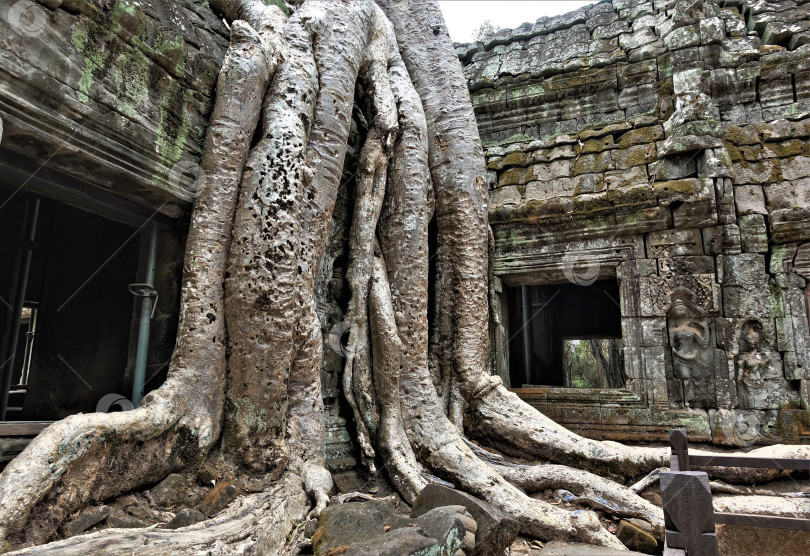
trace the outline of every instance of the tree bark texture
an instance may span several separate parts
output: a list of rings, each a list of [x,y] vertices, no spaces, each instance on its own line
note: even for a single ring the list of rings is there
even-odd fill
[[[466,84],[436,1],[404,0],[309,0],[295,3],[291,17],[259,0],[210,0],[211,7],[231,21],[231,45],[221,71],[198,184],[184,268],[181,320],[168,380],[131,412],[72,416],[46,429],[0,476],[0,549],[47,542],[71,512],[155,482],[173,471],[213,457],[237,476],[259,478],[266,490],[246,496],[211,521],[178,530],[104,531],[29,550],[59,554],[128,549],[151,554],[279,552],[295,522],[324,509],[333,483],[324,463],[324,413],[320,388],[322,337],[314,302],[315,277],[324,254],[342,180],[355,109],[369,122],[358,163],[348,248],[349,334],[342,389],[354,418],[363,463],[374,473],[380,463],[403,498],[411,503],[434,475],[488,501],[519,521],[523,533],[543,539],[566,538],[620,548],[622,544],[602,527],[593,511],[568,511],[527,495],[542,489],[562,489],[578,504],[617,515],[646,518],[661,536],[661,515],[633,491],[600,475],[626,479],[668,464],[668,449],[630,447],[578,437],[522,402],[489,372],[487,191],[482,150]],[[469,441],[466,435],[505,453],[563,464],[522,467],[510,465]],[[435,223],[435,250],[431,252],[431,222]],[[804,453],[784,446],[783,453]]]

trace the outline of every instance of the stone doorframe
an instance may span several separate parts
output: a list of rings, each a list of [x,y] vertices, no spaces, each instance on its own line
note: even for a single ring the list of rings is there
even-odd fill
[[[616,300],[620,307],[625,358],[625,371],[628,377],[628,388],[644,405],[668,408],[666,370],[668,362],[667,351],[666,320],[661,318],[660,327],[644,325],[638,317],[642,312],[641,278],[657,273],[656,260],[645,259],[643,236],[639,235],[606,237],[541,246],[524,246],[518,251],[495,253],[490,291],[492,302],[493,369],[509,384],[508,344],[510,336],[507,305],[504,287],[531,286],[571,283],[586,286],[600,279],[616,278],[619,284],[620,298]]]

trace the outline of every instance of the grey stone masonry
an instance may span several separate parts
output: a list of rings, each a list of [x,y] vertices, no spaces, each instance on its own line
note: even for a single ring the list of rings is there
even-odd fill
[[[502,344],[508,340],[505,287],[552,284],[566,279],[563,261],[572,258],[600,265],[599,277],[615,277],[620,283],[623,337],[629,388],[647,410],[645,420],[663,423],[669,418],[696,418],[710,440],[720,444],[789,441],[810,442],[810,333],[808,325],[810,238],[810,2],[787,0],[613,0],[500,32],[472,45],[456,45],[468,82],[487,158],[490,189],[490,219],[495,238],[493,270],[502,291],[493,290]],[[597,434],[608,435],[621,418],[602,406]],[[556,415],[569,426],[594,429],[565,413]],[[492,357],[507,367],[509,357]]]

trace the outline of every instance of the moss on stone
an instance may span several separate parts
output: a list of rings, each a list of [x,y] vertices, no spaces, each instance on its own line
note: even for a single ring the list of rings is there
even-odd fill
[[[695,193],[695,180],[685,179],[687,180],[674,180],[662,182],[655,182],[652,184],[653,190],[657,196],[664,195],[670,196],[674,194],[685,195],[687,196]]]
[[[743,155],[736,145],[730,142],[726,142],[725,147],[732,162],[741,162],[745,160]]]
[[[620,149],[626,149],[632,146],[636,145],[652,143],[664,139],[664,134],[663,127],[659,125],[655,125],[632,130],[625,133],[619,139],[618,144]]]
[[[575,147],[576,154],[586,154],[600,152],[604,151],[614,145],[613,136],[608,134],[607,136],[596,138],[586,140],[582,145]]]
[[[521,175],[525,169],[519,168],[511,168],[506,170],[501,173],[498,182],[498,186],[502,187],[510,185],[517,185],[521,183]]]
[[[167,168],[174,166],[181,158],[191,125],[190,119],[187,108],[187,104],[193,98],[193,91],[186,89],[182,89],[177,81],[172,80],[165,95],[160,103],[159,110],[160,116],[157,133],[156,145],[162,161]]]
[[[503,159],[502,157],[494,157],[489,159],[487,165],[487,169],[492,170],[497,170],[501,169],[502,165]]]
[[[517,151],[508,154],[504,157],[502,163],[501,168],[507,168],[517,166],[525,167],[528,163],[528,159],[529,157],[528,153]]]
[[[734,144],[735,145],[751,145],[760,143],[759,133],[755,129],[747,127],[744,128],[736,125],[731,125],[726,128],[725,137],[726,141]]]
[[[71,37],[71,44],[84,58],[82,74],[78,82],[78,100],[83,103],[88,103],[90,99],[90,91],[95,80],[103,75],[109,61],[110,51],[105,47],[110,38],[109,32],[90,19],[81,19],[77,24]]]
[[[807,145],[802,141],[798,139],[776,143],[766,143],[765,148],[771,151],[776,157],[783,158],[803,154],[804,149]]]
[[[618,168],[623,169],[646,164],[657,160],[657,152],[654,144],[648,145],[640,145],[617,151],[613,155]]]

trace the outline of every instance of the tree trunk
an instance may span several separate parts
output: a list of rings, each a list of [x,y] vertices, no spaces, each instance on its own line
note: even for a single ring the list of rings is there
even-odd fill
[[[70,555],[101,550],[148,550],[151,554],[280,552],[295,521],[306,513],[303,491],[310,493],[315,516],[326,506],[332,481],[324,466],[324,424],[320,385],[322,338],[314,304],[315,275],[323,258],[339,188],[344,168],[355,103],[370,123],[360,155],[349,243],[350,329],[343,391],[354,415],[364,464],[373,472],[383,462],[394,486],[409,503],[435,474],[494,504],[520,522],[523,533],[547,540],[560,537],[621,548],[592,512],[571,512],[528,496],[523,490],[554,488],[572,491],[576,502],[618,515],[643,517],[661,530],[655,510],[628,488],[590,473],[562,466],[515,468],[468,442],[465,433],[508,453],[543,459],[627,478],[666,464],[667,449],[635,448],[581,438],[548,419],[507,391],[488,369],[488,248],[487,193],[482,150],[465,81],[437,4],[432,1],[382,0],[309,0],[295,3],[290,18],[260,0],[211,0],[210,5],[231,21],[231,46],[221,71],[187,247],[178,340],[167,381],[130,413],[73,416],[46,429],[0,474],[0,540],[3,548],[47,542],[73,511],[158,481],[172,471],[199,463],[206,455],[238,482],[258,481],[265,491],[245,497],[212,521],[175,531],[104,531],[30,551]],[[430,253],[429,226],[434,217],[437,233],[435,253]],[[430,257],[436,260],[435,282],[429,285]],[[259,142],[249,148],[257,126]],[[428,307],[430,287],[437,302]]]

